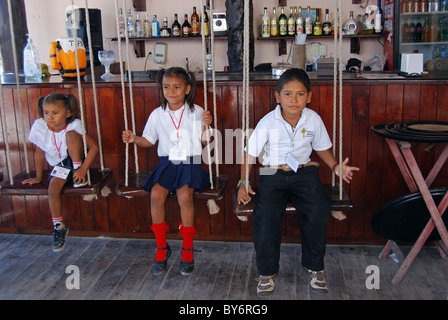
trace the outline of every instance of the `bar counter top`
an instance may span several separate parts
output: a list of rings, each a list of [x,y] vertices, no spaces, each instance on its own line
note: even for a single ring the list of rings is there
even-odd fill
[[[384,82],[395,81],[402,82],[427,81],[448,84],[448,71],[431,72],[425,73],[419,77],[404,77],[399,75],[397,71],[386,71],[384,72],[365,72],[361,74],[343,72],[343,81],[353,84],[357,82],[375,81]],[[28,85],[49,84],[77,84],[77,78],[67,80],[58,75],[53,75],[38,81],[25,81],[24,77],[19,77],[20,84]],[[243,78],[242,72],[221,72],[215,72],[215,79],[217,83],[229,83],[242,82]],[[273,76],[271,72],[250,72],[250,82],[274,82],[278,80],[279,76]],[[132,83],[155,83],[155,79],[149,76],[143,71],[133,72]],[[318,76],[316,72],[307,72],[313,84],[314,83],[320,83],[333,82],[333,76]],[[116,85],[121,83],[121,78],[119,74],[110,80],[104,82],[99,75],[95,77],[95,83],[100,85],[107,84]],[[14,74],[10,73],[5,73],[1,79],[3,85],[16,85],[16,80]],[[93,82],[90,74],[86,74],[81,80],[83,84],[89,84]],[[203,74],[195,71],[196,82],[203,83]],[[208,73],[207,82],[212,81],[212,76]],[[128,82],[126,76],[124,82]]]

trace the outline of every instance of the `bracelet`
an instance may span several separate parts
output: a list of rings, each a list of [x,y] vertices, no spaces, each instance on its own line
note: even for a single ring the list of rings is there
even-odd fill
[[[336,166],[340,163],[336,162],[338,163],[334,164],[333,168],[332,166],[332,171],[335,172],[335,170]]]
[[[245,179],[241,179],[238,181],[237,188],[238,188],[242,187],[240,186],[246,183],[246,180]],[[248,184],[250,185],[249,181]]]

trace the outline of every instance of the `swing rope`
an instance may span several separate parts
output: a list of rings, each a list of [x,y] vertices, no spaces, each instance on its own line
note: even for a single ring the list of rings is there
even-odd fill
[[[207,86],[207,76],[206,53],[205,34],[206,33],[202,32],[202,39],[201,43],[202,47],[203,77],[203,85],[204,103],[204,107],[205,111],[208,111],[208,107]],[[211,152],[210,147],[210,134],[209,127],[207,124],[206,129],[207,151],[208,162],[209,170],[209,177],[210,181],[211,189],[214,189],[212,174]],[[203,12],[202,14],[204,18],[204,12],[205,0],[202,0],[201,7]],[[203,18],[201,27],[204,32],[205,27],[205,23]],[[214,70],[211,71],[214,73]]]
[[[21,130],[24,149],[24,152],[26,171],[29,176],[30,172],[28,154],[26,142],[25,127],[23,112],[22,100],[19,81],[18,67],[18,63],[17,58],[18,57],[15,38],[14,25],[12,13],[12,7],[11,0],[8,0],[8,5],[9,19],[10,29],[12,44],[12,48],[14,60],[15,76],[17,87],[17,92],[19,105],[20,115],[20,119],[22,130]],[[14,180],[10,180],[12,184]]]
[[[83,101],[82,94],[81,81],[79,64],[78,45],[77,37],[76,35],[75,16],[76,15],[72,14],[72,29],[75,47],[75,58],[76,62],[77,80],[78,91],[79,101],[79,106],[82,126],[83,134],[82,133],[84,151],[84,155],[87,156],[87,155],[86,132],[84,114]],[[91,186],[90,172],[89,170],[87,171],[88,185]],[[74,0],[71,0],[72,8],[74,8]],[[87,11],[85,15],[88,15]]]
[[[5,117],[6,117],[6,113],[3,94],[3,87],[1,81],[0,82],[0,101],[1,115],[0,115],[2,126],[4,141],[6,149],[6,156],[8,172],[9,178],[11,182],[12,184],[13,182],[13,176],[11,162],[9,143],[8,139],[7,130],[7,123]]]
[[[342,155],[343,143],[342,139],[343,135],[343,110],[342,106],[343,100],[343,90],[342,67],[341,63],[337,63],[341,61],[342,55],[342,12],[341,8],[342,8],[341,0],[338,0],[334,2],[335,4],[335,19],[336,29],[334,33],[334,47],[335,53],[333,69],[333,141],[339,141],[338,147],[339,177],[339,184],[338,188],[339,192],[339,200],[343,199],[342,178]],[[336,210],[332,210],[331,215],[338,220],[342,220],[346,218],[345,214],[341,211]],[[336,134],[337,130],[337,109],[339,109],[339,135]],[[332,172],[332,187],[335,188],[335,172]],[[333,156],[336,157],[336,145],[334,142],[333,147]],[[339,94],[339,100],[338,97],[337,91]]]
[[[250,27],[249,14],[249,0],[244,0],[244,29],[243,38],[243,117],[242,121],[243,127],[243,133],[242,150],[244,150],[244,141],[245,139],[247,149],[245,154],[246,160],[245,185],[246,191],[248,191],[249,183],[249,120],[249,39],[250,35],[249,34]]]
[[[89,51],[89,56],[91,64],[91,72],[92,86],[94,101],[94,106],[96,122],[98,139],[100,162],[101,170],[104,170],[104,161],[102,145],[101,128],[99,120],[98,102],[96,85],[95,72],[93,64],[94,59],[93,55],[93,51],[91,48]],[[92,49],[90,20],[88,0],[85,0],[86,19],[88,38],[88,43],[90,49],[91,47]]]

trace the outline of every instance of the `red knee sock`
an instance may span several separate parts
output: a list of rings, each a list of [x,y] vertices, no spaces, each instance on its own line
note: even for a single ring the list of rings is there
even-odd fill
[[[191,249],[191,251],[189,250],[182,250],[182,260],[186,262],[192,262],[193,260],[193,250],[192,252],[193,246],[193,237],[196,233],[196,231],[195,227],[186,227],[182,225],[181,224],[180,231],[180,232],[183,236],[183,242],[182,247],[185,249]]]
[[[168,225],[164,221],[163,223],[157,224],[152,223],[152,229],[155,235],[156,239],[156,245],[158,249],[165,248],[167,247],[166,237],[166,233],[169,229]],[[157,250],[156,253],[156,261],[161,261],[165,260],[166,256],[167,250]]]

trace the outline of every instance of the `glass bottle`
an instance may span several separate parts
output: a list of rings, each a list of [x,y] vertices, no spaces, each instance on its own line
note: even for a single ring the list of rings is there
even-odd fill
[[[134,20],[132,13],[130,8],[128,8],[127,15],[127,20],[126,20],[128,32],[128,36],[129,38],[133,38],[135,37]]]
[[[302,34],[304,33],[303,18],[302,12],[302,8],[303,7],[299,6],[298,11],[296,18],[296,34]]]
[[[180,37],[181,35],[181,26],[179,22],[178,21],[178,16],[176,12],[174,15],[174,21],[172,25],[172,36],[175,37]]]
[[[196,7],[193,7],[193,13],[191,16],[191,35],[194,36],[199,36],[199,17],[196,11]]]
[[[200,30],[204,33],[205,36],[209,36],[210,34],[209,25],[209,21],[208,14],[206,8],[206,6],[204,6],[204,24],[204,30]]]
[[[191,26],[188,20],[188,14],[185,14],[184,17],[184,22],[182,26],[182,36],[185,37],[189,37],[191,34]]]
[[[170,37],[171,33],[171,28],[168,27],[168,18],[166,17],[164,17],[162,21],[162,27],[160,31],[161,38],[162,37]]]
[[[264,12],[262,16],[262,28],[261,33],[262,37],[266,38],[270,37],[270,20],[269,16],[267,12],[267,7],[264,7]]]
[[[325,20],[323,24],[323,35],[330,36],[332,32],[332,25],[329,19],[329,9],[326,9],[325,14]]]
[[[148,14],[145,14],[145,18],[143,22],[143,37],[147,38],[151,37],[151,23],[150,23]]]
[[[311,12],[310,6],[307,7],[307,12],[305,16],[305,33],[308,35],[312,35],[313,31],[313,18]]]
[[[140,19],[140,15],[138,14],[136,14],[135,27],[135,34],[136,38],[142,38],[143,36],[143,24],[141,20]]]
[[[276,11],[276,7],[273,7],[273,13],[271,19],[271,23],[270,28],[271,36],[276,37],[274,36],[278,36],[278,23]]]
[[[313,27],[313,34],[317,36],[318,36],[322,35],[323,31],[322,24],[321,24],[319,16],[320,16],[319,11],[319,9],[316,9],[316,20]]]
[[[346,35],[354,35],[358,33],[358,30],[359,28],[357,23],[353,16],[353,11],[350,11],[350,15],[348,20],[344,23],[343,30],[345,31]]]
[[[287,32],[289,36],[294,36],[295,34],[295,16],[293,11],[293,7],[291,5],[290,10],[290,14],[288,18],[288,22],[287,31],[289,32]]]
[[[151,23],[151,36],[154,37],[160,37],[160,25],[157,19],[157,15],[153,15],[153,19]]]
[[[125,36],[125,27],[124,23],[125,23],[122,9],[120,7],[119,10],[119,15],[118,19],[119,23],[119,36],[122,38],[126,37]]]
[[[281,7],[281,13],[279,17],[279,35],[282,36],[286,36],[288,32],[287,28],[288,20],[284,12],[284,7]]]

